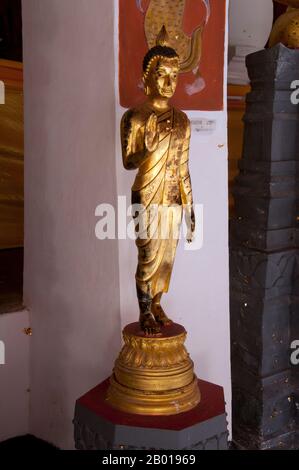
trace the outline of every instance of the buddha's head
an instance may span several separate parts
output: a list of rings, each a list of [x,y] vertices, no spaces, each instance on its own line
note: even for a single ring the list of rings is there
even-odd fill
[[[166,45],[165,46],[167,33],[164,27],[163,27],[157,41],[157,46],[156,46],[149,50],[144,59],[143,64],[143,81],[146,95],[155,98],[155,97],[170,98],[174,95],[177,86],[180,67],[179,57],[174,49]]]

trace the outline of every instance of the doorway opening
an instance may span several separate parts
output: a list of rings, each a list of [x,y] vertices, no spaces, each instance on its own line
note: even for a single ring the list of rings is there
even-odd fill
[[[22,309],[23,305],[23,263],[24,217],[24,139],[23,116],[23,75],[22,52],[22,25],[21,0],[2,0],[0,4],[0,77],[2,93],[0,108],[0,313],[8,313]]]

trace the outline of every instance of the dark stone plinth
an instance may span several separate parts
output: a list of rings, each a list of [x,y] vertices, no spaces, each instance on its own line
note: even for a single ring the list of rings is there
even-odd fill
[[[198,380],[202,398],[201,403],[191,411],[171,416],[146,416],[129,414],[112,408],[106,401],[106,396],[109,385],[109,378],[107,380],[76,401],[74,427],[76,449],[82,450],[140,449],[184,450],[226,450],[228,446],[228,435],[223,388],[203,381]]]
[[[299,448],[299,420],[299,368],[290,364],[290,345],[293,339],[299,339],[299,277],[298,273],[299,225],[298,215],[299,209],[299,106],[292,103],[291,96],[294,91],[292,84],[299,76],[299,51],[278,45],[273,48],[255,53],[247,57],[247,65],[251,82],[251,91],[247,96],[244,120],[245,126],[243,153],[239,166],[240,173],[236,179],[234,189],[236,216],[231,222],[230,241],[230,292],[233,407],[233,440],[237,447],[248,449],[262,449]]]

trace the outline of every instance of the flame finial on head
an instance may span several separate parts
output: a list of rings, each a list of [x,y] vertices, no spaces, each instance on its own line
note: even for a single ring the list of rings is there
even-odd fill
[[[169,47],[169,36],[167,31],[165,25],[163,25],[157,37],[156,44],[157,46],[168,47]]]
[[[151,69],[153,63],[159,59],[175,59],[179,60],[179,57],[176,51],[170,46],[169,41],[169,36],[167,32],[166,27],[163,25],[158,36],[156,40],[156,46],[152,47],[147,53],[144,58],[143,65],[143,80],[146,80],[148,76]]]

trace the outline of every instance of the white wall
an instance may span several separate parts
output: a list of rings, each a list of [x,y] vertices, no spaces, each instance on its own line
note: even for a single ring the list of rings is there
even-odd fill
[[[178,250],[169,293],[163,297],[162,303],[172,319],[184,325],[188,333],[187,346],[195,363],[196,372],[200,378],[224,386],[229,420],[231,415],[230,335],[229,324],[229,276],[228,253],[228,178],[227,153],[226,82],[227,70],[225,70],[224,91],[224,112],[188,112],[189,119],[208,118],[216,121],[216,130],[210,134],[192,132],[190,156],[190,169],[195,203],[204,205],[204,247],[198,251],[185,251],[181,240]],[[137,250],[133,240],[120,240],[119,250],[121,317],[122,326],[130,322],[137,321],[139,314],[134,282],[137,260]],[[116,66],[116,98],[117,102],[116,121],[116,162],[118,195],[125,195],[130,202],[131,188],[135,176],[134,172],[124,170],[122,164],[119,131],[120,118],[126,110],[120,107],[118,88],[118,71]],[[115,0],[115,43],[118,44],[118,2]],[[118,51],[116,47],[115,61],[117,66]]]
[[[29,327],[29,316],[27,311],[23,311],[4,315],[0,315],[0,340],[5,344],[5,364],[0,366],[0,441],[19,435],[23,435],[29,433],[29,397],[30,393],[29,368],[29,349],[31,338],[25,334],[23,330]]]
[[[110,375],[114,360],[120,348],[120,325],[117,242],[99,242],[95,236],[95,207],[102,202],[115,203],[115,115],[113,37],[113,2],[109,0],[24,0],[23,5],[24,64],[25,94],[25,280],[24,285],[25,303],[30,309],[33,332],[31,350],[31,389],[30,432],[65,449],[73,447],[73,416],[75,399]]]

